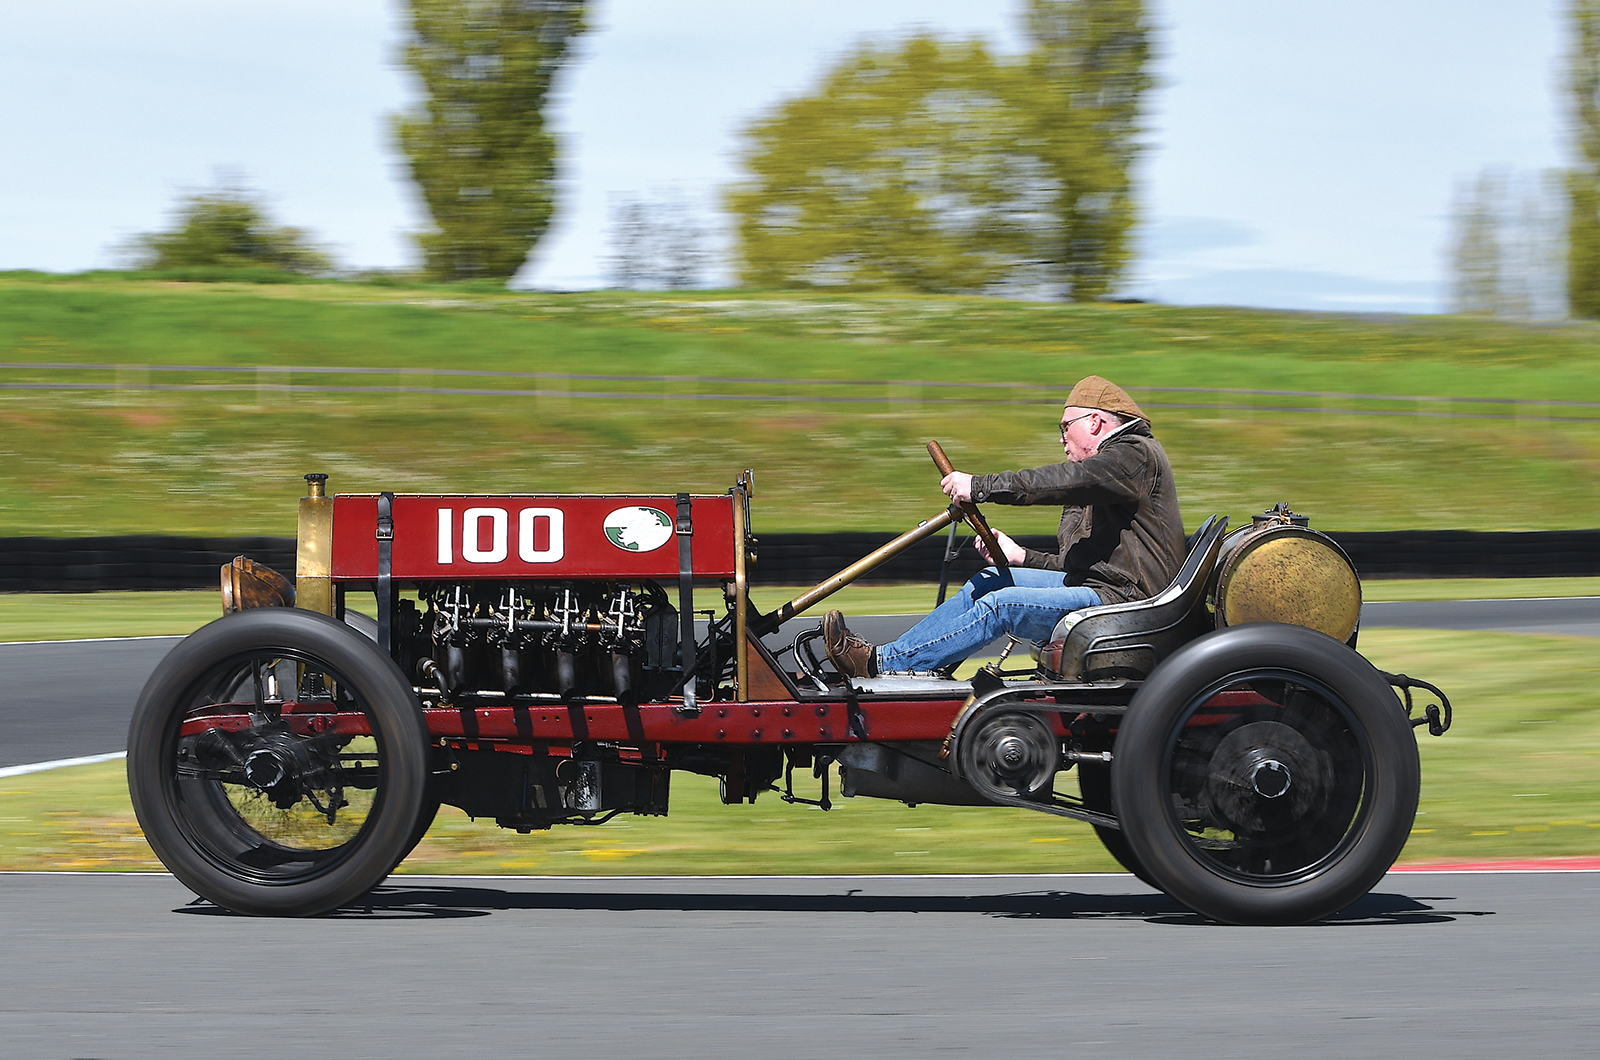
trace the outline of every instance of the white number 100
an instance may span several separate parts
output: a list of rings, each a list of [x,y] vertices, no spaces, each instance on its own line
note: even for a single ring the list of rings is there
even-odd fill
[[[468,563],[500,563],[508,557],[509,512],[504,508],[476,507],[464,510],[461,520],[461,558]],[[525,563],[550,563],[560,561],[564,554],[564,511],[553,508],[531,507],[518,512],[518,556]],[[438,562],[442,565],[453,564],[454,510],[447,508],[438,509]],[[545,548],[537,548],[535,532],[537,521],[542,519],[548,522],[548,538]],[[489,546],[483,547],[485,521],[489,523],[488,532]]]

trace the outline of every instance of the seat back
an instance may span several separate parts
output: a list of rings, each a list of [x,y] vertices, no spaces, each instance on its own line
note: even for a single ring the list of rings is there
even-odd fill
[[[1047,665],[1057,657],[1047,648],[1040,658],[1058,679],[1087,680],[1118,677],[1144,679],[1166,655],[1212,627],[1204,606],[1205,590],[1218,556],[1228,520],[1226,516],[1212,515],[1195,532],[1188,555],[1172,583],[1158,595],[1145,600],[1080,609],[1062,617],[1050,639],[1052,643],[1063,641],[1056,666]]]

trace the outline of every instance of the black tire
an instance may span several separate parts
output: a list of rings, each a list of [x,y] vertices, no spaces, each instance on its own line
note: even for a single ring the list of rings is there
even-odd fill
[[[1399,702],[1382,675],[1355,651],[1325,635],[1299,626],[1259,623],[1221,629],[1193,641],[1162,663],[1135,696],[1115,741],[1111,792],[1131,850],[1161,889],[1205,916],[1237,924],[1302,924],[1334,914],[1367,893],[1392,865],[1408,838],[1417,807],[1421,771],[1414,736]]]
[[[412,831],[393,867],[398,867],[410,854],[425,836],[436,817],[442,802],[432,793],[434,785],[430,782],[425,792],[422,806]],[[378,622],[375,618],[362,612],[346,608],[343,620],[346,625],[360,633],[370,641],[376,643],[378,636]]]
[[[1092,810],[1108,814],[1114,814],[1111,786],[1111,771],[1110,766],[1079,762],[1077,766],[1080,791],[1085,806]],[[1123,832],[1119,829],[1094,824],[1094,831],[1106,849],[1121,866],[1145,884],[1159,890],[1160,886],[1142,865]]]
[[[378,636],[378,624],[375,618],[362,612],[350,609],[346,609],[343,620],[346,625],[359,632],[370,641],[376,643]]]
[[[431,827],[442,804],[441,800],[433,794],[433,785],[429,784],[425,792],[421,807],[412,829],[391,871],[406,859],[426,835]]]
[[[255,915],[306,916],[331,911],[377,886],[408,850],[425,802],[428,737],[419,704],[399,668],[358,631],[325,616],[293,608],[259,608],[225,616],[184,639],[157,668],[143,690],[130,727],[127,764],[133,808],[152,848],[178,879],[204,898],[232,911]]]

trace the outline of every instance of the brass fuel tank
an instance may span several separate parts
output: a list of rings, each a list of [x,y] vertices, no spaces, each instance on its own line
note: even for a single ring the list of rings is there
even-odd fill
[[[1342,641],[1350,641],[1360,622],[1361,588],[1355,567],[1344,550],[1328,536],[1310,528],[1308,517],[1297,515],[1281,504],[1253,518],[1253,525],[1231,533],[1223,540],[1210,594],[1217,628],[1266,621],[1294,624],[1317,630]]]

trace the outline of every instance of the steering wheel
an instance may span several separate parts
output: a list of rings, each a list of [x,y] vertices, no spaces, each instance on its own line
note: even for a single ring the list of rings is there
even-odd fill
[[[997,569],[1003,573],[1009,571],[1009,563],[976,504],[970,501],[962,501],[955,505],[983,543]],[[954,468],[937,440],[930,440],[927,444],[928,451],[943,477],[952,474]]]

